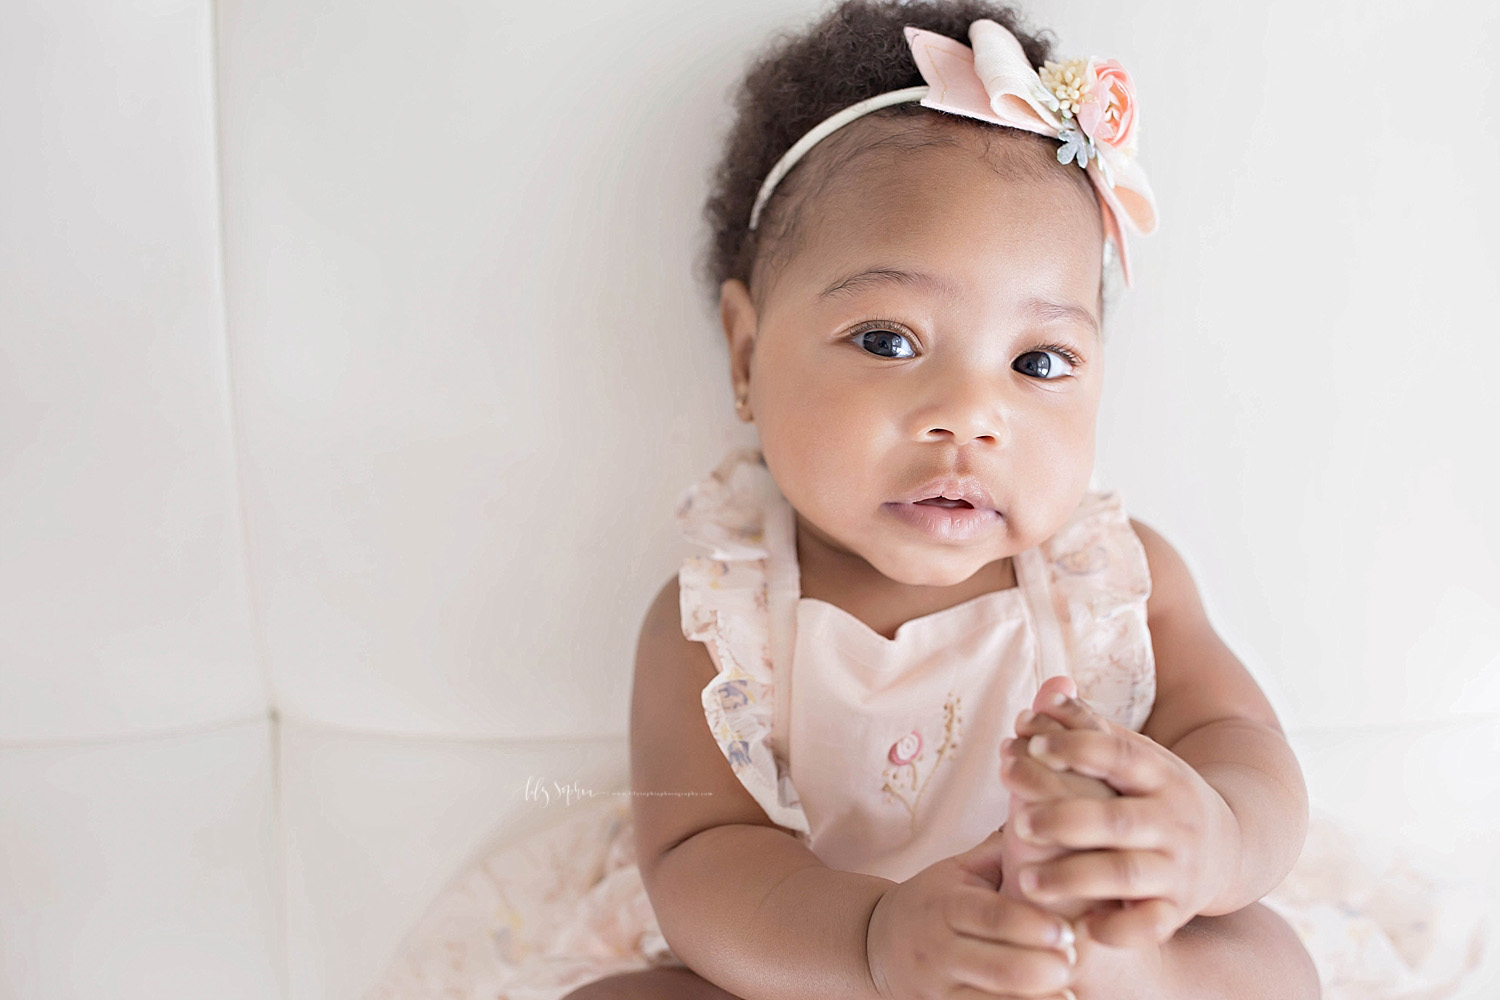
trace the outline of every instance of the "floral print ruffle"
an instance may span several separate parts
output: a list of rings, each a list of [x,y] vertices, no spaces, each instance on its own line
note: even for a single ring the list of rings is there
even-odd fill
[[[708,726],[736,775],[773,822],[806,835],[809,823],[783,766],[776,760],[771,747],[773,681],[767,584],[764,514],[775,486],[755,449],[733,449],[705,480],[687,489],[678,503],[675,517],[684,536],[710,549],[709,556],[688,557],[679,573],[680,606],[685,637],[707,643],[720,672],[701,694]]]
[[[1048,568],[1048,581],[1065,648],[1061,656],[1083,699],[1121,726],[1140,732],[1149,716],[1155,700],[1155,667],[1147,619],[1147,600],[1152,589],[1147,558],[1117,491],[1086,493],[1074,515],[1040,548]]]

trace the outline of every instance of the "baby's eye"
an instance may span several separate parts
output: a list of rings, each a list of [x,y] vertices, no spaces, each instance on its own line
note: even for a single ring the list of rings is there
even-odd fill
[[[876,328],[859,332],[853,336],[854,342],[869,353],[888,358],[907,358],[916,356],[904,334],[889,330]],[[896,353],[884,353],[889,350]],[[900,353],[903,349],[903,344],[905,353]]]
[[[1035,349],[1022,354],[1013,365],[1014,370],[1045,380],[1055,380],[1072,372],[1074,363],[1064,354],[1054,349]]]

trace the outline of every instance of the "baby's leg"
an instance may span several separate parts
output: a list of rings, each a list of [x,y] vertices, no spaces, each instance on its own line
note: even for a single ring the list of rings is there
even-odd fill
[[[1263,904],[1257,903],[1230,914],[1213,917],[1200,916],[1189,922],[1163,947],[1162,959],[1177,996],[1212,996],[1298,1000],[1318,1000],[1321,996],[1320,980],[1316,966],[1296,932],[1285,920]]]
[[[1163,945],[1134,948],[1112,948],[1088,939],[1085,933],[1079,944],[1079,968],[1073,991],[1078,1000],[1319,1000],[1321,993],[1317,971],[1296,933],[1270,909],[1258,903],[1231,914],[1193,919]],[[574,990],[564,1000],[739,1000],[685,968],[661,967],[610,976]]]
[[[740,1000],[736,996],[714,985],[688,969],[672,966],[666,966],[613,975],[582,986],[568,994],[563,1000]]]
[[[1228,915],[1194,917],[1164,944],[1133,948],[1113,948],[1084,937],[1080,945],[1078,974],[1073,989],[1078,1000],[1320,1000],[1321,988],[1317,970],[1296,932],[1273,911],[1258,902]]]
[[[1079,942],[1079,968],[1073,991],[1078,1000],[1321,1000],[1318,972],[1294,931],[1272,910],[1258,903],[1233,913],[1214,917],[1199,916],[1182,927],[1170,940],[1159,946],[1112,948],[1090,940],[1085,932]],[[615,975],[590,983],[568,994],[566,1000],[739,1000],[685,968],[663,967]]]

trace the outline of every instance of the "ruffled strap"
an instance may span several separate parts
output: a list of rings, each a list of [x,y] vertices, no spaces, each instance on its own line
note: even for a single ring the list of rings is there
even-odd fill
[[[1118,724],[1139,732],[1151,712],[1155,696],[1154,658],[1147,621],[1147,601],[1152,587],[1146,553],[1127,516],[1119,491],[1087,492],[1073,516],[1048,540],[1040,546],[1066,663],[1084,701]]]
[[[737,777],[774,823],[806,835],[810,827],[784,763],[773,752],[772,742],[775,696],[768,586],[767,510],[781,496],[758,449],[732,449],[706,478],[687,489],[678,501],[675,518],[685,538],[710,549],[710,555],[685,558],[678,575],[683,635],[706,645],[719,672],[703,690],[701,698],[709,728]]]

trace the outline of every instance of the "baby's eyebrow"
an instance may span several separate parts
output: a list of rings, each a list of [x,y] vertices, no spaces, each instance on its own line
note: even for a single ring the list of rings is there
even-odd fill
[[[1026,306],[1043,321],[1065,320],[1075,322],[1088,327],[1097,335],[1099,331],[1099,322],[1090,311],[1076,304],[1059,302],[1037,298],[1027,299]]]
[[[842,292],[850,292],[874,285],[885,283],[896,283],[939,293],[949,296],[957,296],[960,290],[952,283],[936,275],[924,272],[911,271],[899,268],[877,267],[862,270],[836,280],[817,295],[821,299]]]
[[[820,300],[842,293],[847,294],[872,286],[887,283],[896,283],[956,298],[962,294],[957,285],[935,274],[892,267],[877,267],[862,270],[838,279],[818,294]],[[1023,305],[1042,322],[1063,321],[1075,322],[1090,328],[1097,335],[1099,331],[1098,319],[1089,310],[1076,304],[1031,297]]]

